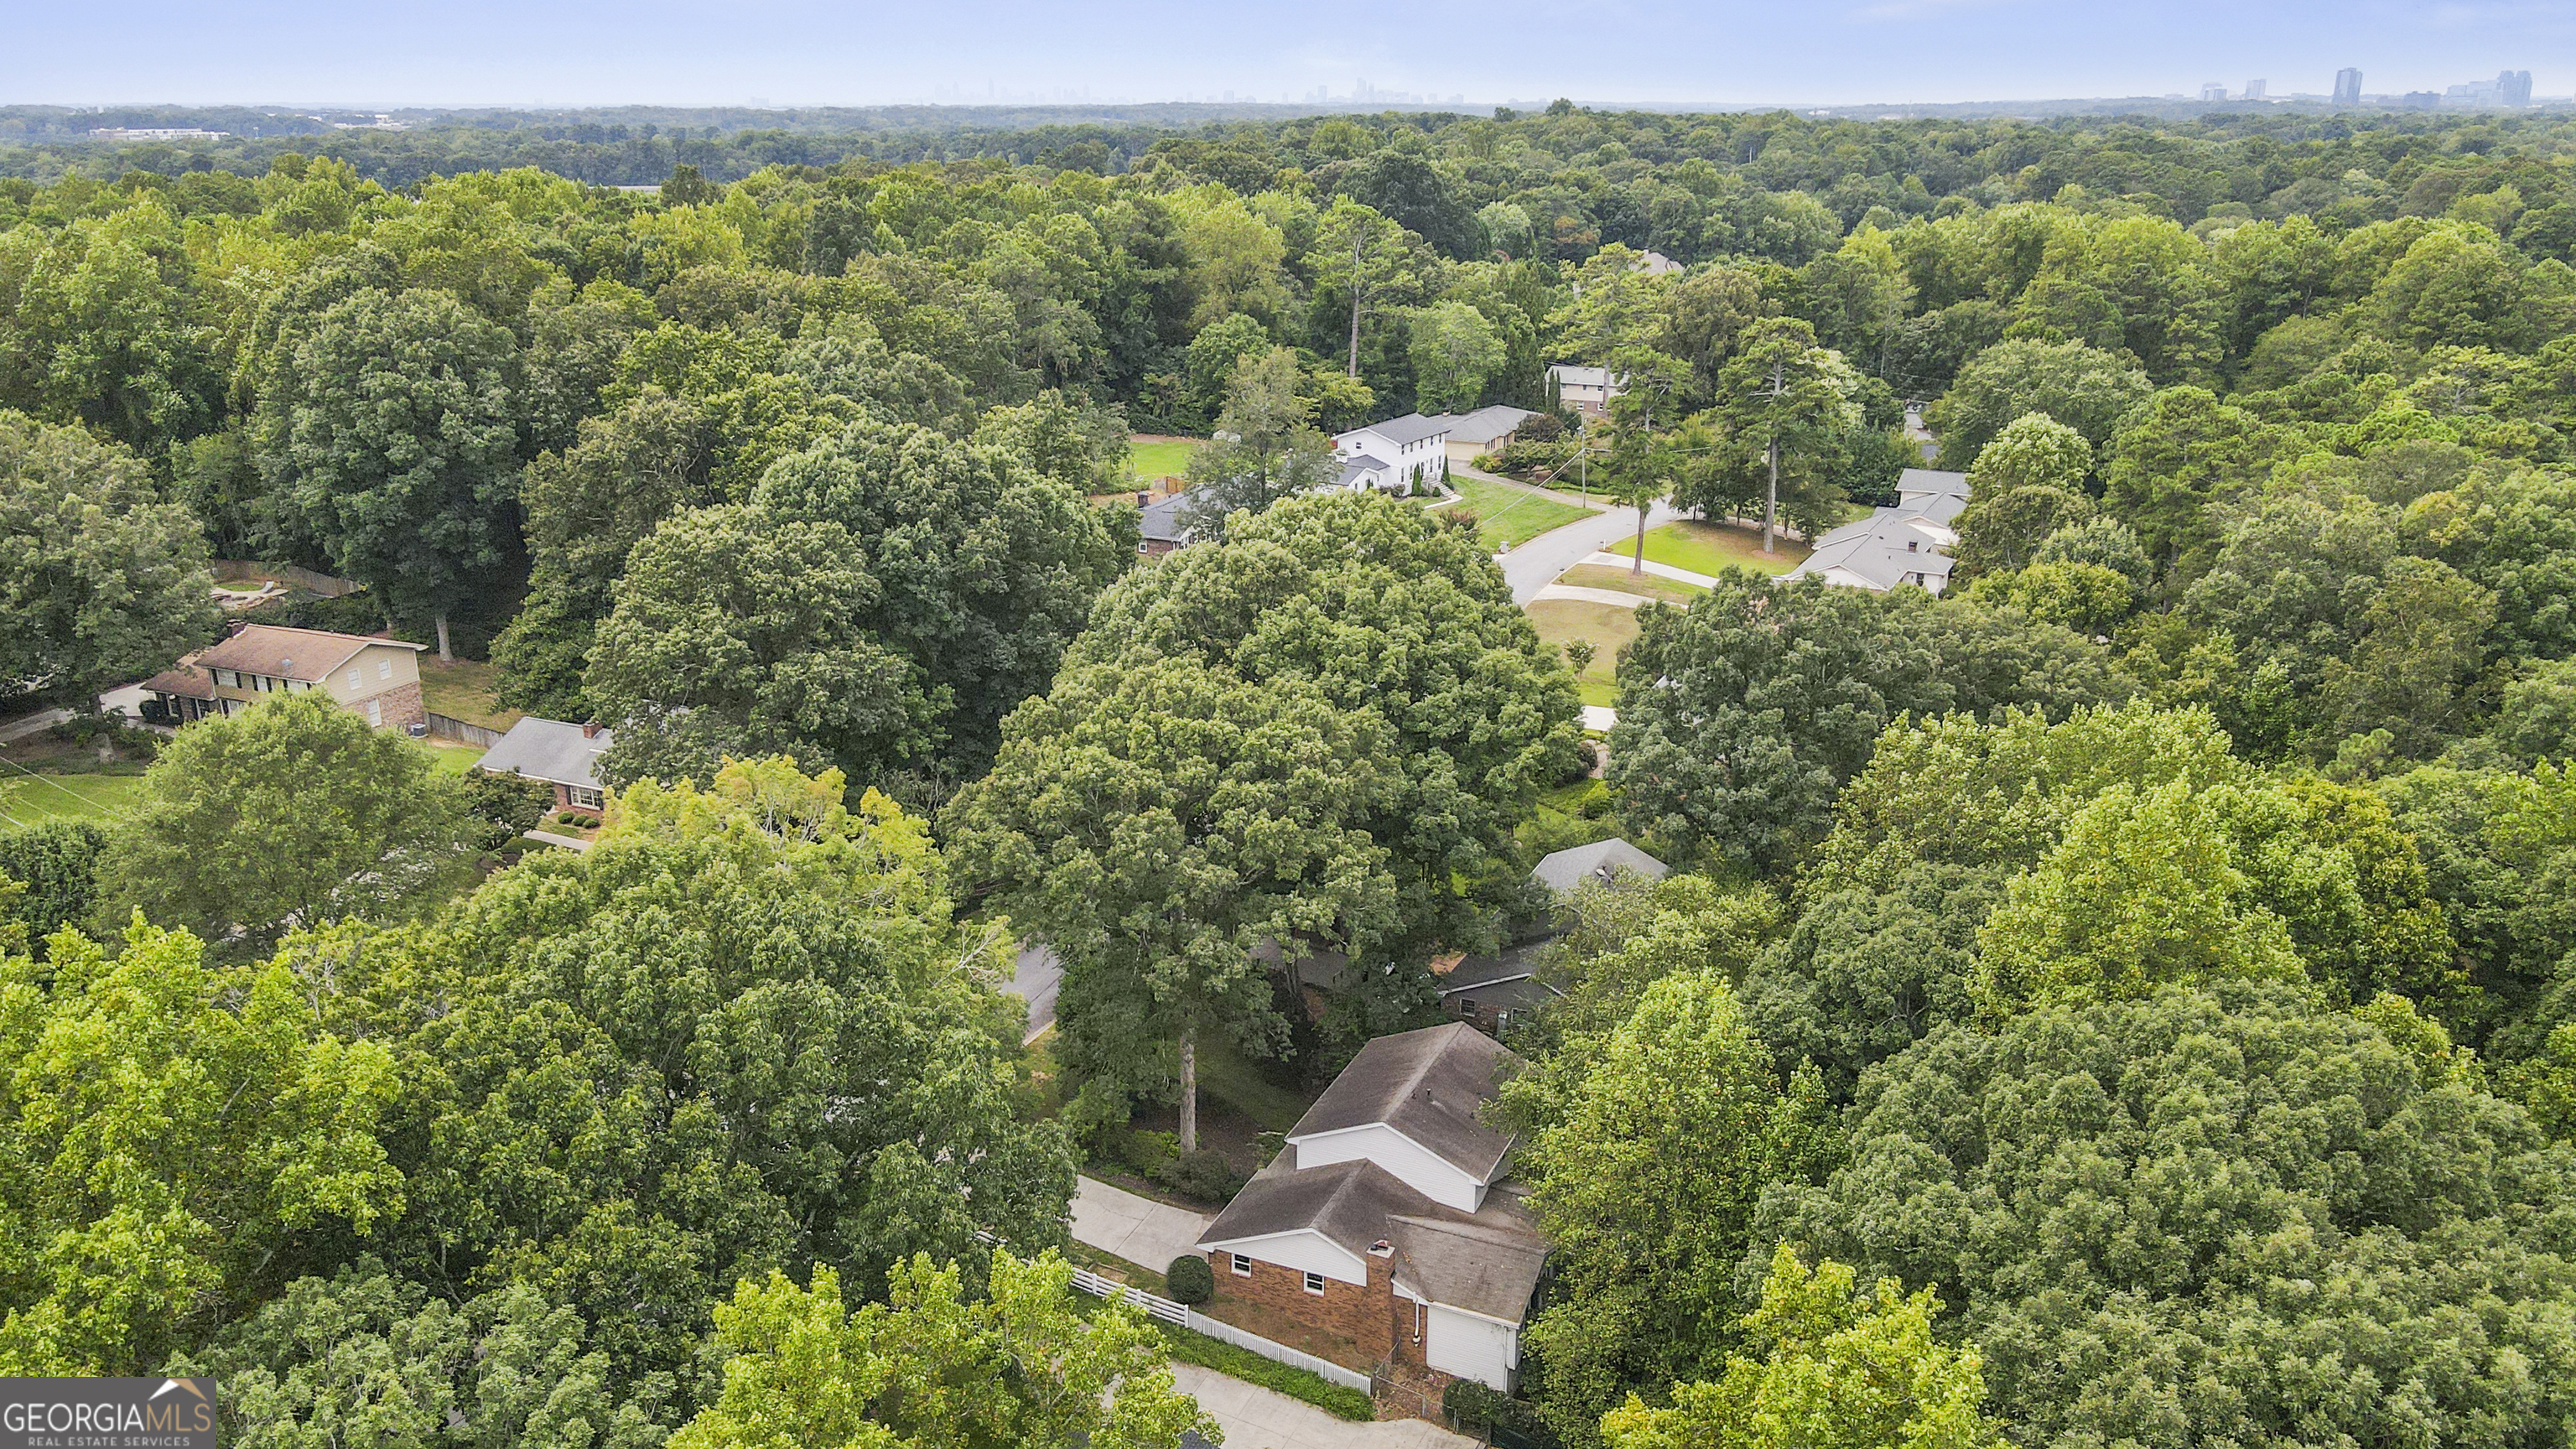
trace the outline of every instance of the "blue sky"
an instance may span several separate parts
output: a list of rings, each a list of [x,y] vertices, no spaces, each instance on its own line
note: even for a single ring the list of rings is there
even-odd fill
[[[2527,68],[2540,96],[2576,94],[2576,0],[2233,0],[1772,0],[1621,0],[1242,3],[1202,0],[842,0],[614,0],[330,0],[91,0],[0,3],[0,102],[93,104],[152,101],[419,104],[862,104],[918,100],[1302,98],[1321,86],[1340,98],[1358,83],[1439,97],[1824,104],[2162,94],[2263,77],[2274,94],[2327,91],[2338,66],[2361,66],[2367,92],[2420,90]]]

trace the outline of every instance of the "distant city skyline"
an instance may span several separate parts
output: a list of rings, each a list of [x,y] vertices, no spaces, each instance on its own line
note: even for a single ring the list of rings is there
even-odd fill
[[[23,6],[0,64],[0,103],[217,103],[509,106],[1122,102],[1183,100],[1309,103],[1376,96],[1479,105],[1567,96],[1588,102],[1849,105],[2197,95],[2214,80],[2232,100],[2259,77],[2272,97],[2334,95],[2340,71],[2359,70],[2362,95],[2436,94],[2527,70],[2542,97],[2576,92],[2576,8],[2556,0],[2176,0],[2067,6],[2048,0],[1831,0],[1818,7],[1783,7],[1740,0],[1612,0],[1586,7],[1448,0],[1399,6],[1332,0],[1212,8],[1179,0],[1100,0],[1083,8],[1018,0],[956,0],[941,6],[765,0],[686,4],[675,0],[461,0],[399,10],[284,0],[225,9],[168,0],[127,0],[113,7]]]

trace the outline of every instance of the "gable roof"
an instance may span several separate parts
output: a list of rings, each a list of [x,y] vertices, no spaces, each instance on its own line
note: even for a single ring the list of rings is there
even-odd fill
[[[1484,1185],[1496,1180],[1513,1139],[1483,1124],[1476,1114],[1494,1096],[1497,1069],[1518,1056],[1467,1024],[1455,1023],[1380,1037],[1368,1042],[1285,1137],[1289,1141],[1372,1125],[1386,1125]]]
[[[1398,1259],[1396,1277],[1431,1301],[1515,1324],[1522,1322],[1532,1300],[1547,1254],[1546,1242],[1509,1193],[1497,1192],[1470,1218],[1449,1211],[1394,1216],[1388,1235]]]
[[[1253,1177],[1202,1233],[1195,1247],[1221,1252],[1283,1235],[1310,1231],[1364,1262],[1385,1242],[1393,1259],[1391,1277],[1424,1299],[1515,1324],[1522,1322],[1546,1256],[1548,1246],[1510,1192],[1494,1192],[1473,1215],[1441,1206],[1370,1160],[1356,1159],[1300,1170],[1289,1165],[1293,1154],[1282,1153]]]
[[[1198,499],[1205,484],[1160,497],[1140,507],[1140,537],[1143,541],[1181,544],[1190,541],[1191,533],[1184,515]]]
[[[1557,895],[1570,894],[1586,878],[1608,879],[1613,872],[1625,871],[1658,881],[1668,874],[1670,867],[1618,836],[1605,840],[1554,852],[1543,858],[1531,871],[1531,880]]]
[[[1538,414],[1530,410],[1497,403],[1465,414],[1443,414],[1432,419],[1443,424],[1449,436],[1461,442],[1485,443],[1513,432],[1526,420]]]
[[[251,624],[201,653],[193,662],[207,670],[221,668],[265,676],[320,683],[340,665],[371,644],[422,652],[427,646],[392,639],[272,625]]]
[[[1898,488],[1901,495],[1922,494],[1953,496],[1965,500],[1970,494],[1968,474],[1961,472],[1920,468],[1905,468],[1900,474]]]
[[[1447,431],[1445,420],[1425,416],[1416,412],[1350,430],[1337,436],[1336,442],[1341,443],[1360,434],[1372,434],[1400,447]]]
[[[1945,550],[1954,535],[1926,512],[1901,507],[1876,509],[1871,516],[1821,536],[1807,559],[1781,577],[1786,581],[1814,574],[1884,592],[1921,574],[1922,586],[1932,589],[1945,586],[1954,565]]]
[[[613,730],[603,728],[586,737],[580,724],[527,716],[515,723],[498,744],[477,760],[475,768],[495,774],[516,773],[527,779],[595,789],[603,788],[596,774],[597,757],[613,744]]]
[[[1549,374],[1562,385],[1609,387],[1613,381],[1610,369],[1605,366],[1591,366],[1571,364],[1555,364],[1548,367]]]

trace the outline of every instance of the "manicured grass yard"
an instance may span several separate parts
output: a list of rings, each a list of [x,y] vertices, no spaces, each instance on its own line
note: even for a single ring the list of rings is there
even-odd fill
[[[1140,480],[1183,475],[1189,458],[1198,445],[1195,441],[1158,439],[1153,441],[1131,440],[1131,461],[1134,473]]]
[[[1620,591],[1683,606],[1707,591],[1700,587],[1652,574],[1633,575],[1627,567],[1584,564],[1569,570],[1556,581],[1563,585]]]
[[[1588,516],[1589,510],[1504,484],[1453,474],[1449,482],[1461,495],[1461,501],[1447,506],[1471,510],[1477,518],[1479,536],[1489,549],[1508,543],[1515,547],[1540,534]]]
[[[138,774],[83,774],[30,776],[12,768],[0,767],[0,814],[0,831],[57,820],[87,820],[104,824],[126,813],[139,795],[143,778]]]
[[[1615,683],[1618,655],[1639,633],[1635,608],[1573,600],[1541,600],[1528,606],[1527,611],[1543,641],[1559,648],[1576,639],[1589,639],[1596,647],[1592,663],[1577,676],[1578,690],[1584,704],[1608,706],[1615,702]]]
[[[1650,531],[1645,538],[1646,559],[1712,576],[1731,566],[1777,575],[1795,567],[1810,552],[1805,544],[1781,536],[1775,553],[1765,555],[1761,550],[1759,529],[1684,519]]]
[[[439,774],[461,777],[486,752],[482,747],[433,739],[412,741],[412,743],[429,751],[433,758],[433,769]]]
[[[434,652],[418,656],[424,703],[429,711],[504,732],[521,717],[523,712],[498,705],[496,697],[500,682],[497,670],[489,663],[458,659],[442,663]]]
[[[1230,1105],[1269,1131],[1285,1132],[1293,1127],[1311,1104],[1311,1099],[1262,1075],[1257,1065],[1226,1043],[1202,1045],[1197,1060],[1200,1090]]]

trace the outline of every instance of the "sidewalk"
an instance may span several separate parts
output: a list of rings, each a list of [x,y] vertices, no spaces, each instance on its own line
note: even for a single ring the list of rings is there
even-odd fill
[[[1643,571],[1648,574],[1703,588],[1712,588],[1720,581],[1715,577],[1646,559],[1642,565]],[[1583,560],[1582,564],[1633,569],[1638,566],[1634,553],[1594,552]]]
[[[1196,1246],[1211,1221],[1208,1217],[1147,1199],[1087,1177],[1078,1177],[1069,1230],[1074,1240],[1160,1274],[1175,1257],[1198,1254]]]
[[[1196,1365],[1172,1363],[1177,1388],[1192,1395],[1223,1430],[1225,1449],[1474,1449],[1478,1441],[1451,1432],[1426,1420],[1408,1419],[1361,1423],[1343,1419],[1303,1402]]]

